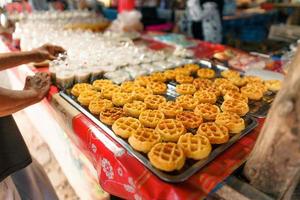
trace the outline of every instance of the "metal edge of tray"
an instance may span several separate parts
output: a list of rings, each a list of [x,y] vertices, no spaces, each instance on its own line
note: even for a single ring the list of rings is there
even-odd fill
[[[113,131],[109,127],[105,125],[98,119],[81,106],[73,99],[69,96],[63,92],[60,92],[60,95],[73,106],[80,111],[87,117],[97,125],[117,142],[124,148],[134,157],[146,167],[159,178],[167,182],[173,183],[177,183],[185,181],[202,168],[231,146],[235,143],[241,138],[247,134],[257,126],[258,124],[257,120],[253,117],[247,116],[251,121],[250,123],[242,133],[234,136],[229,140],[229,142],[218,147],[212,152],[208,158],[197,162],[192,165],[186,170],[182,173],[178,175],[173,175],[167,174],[153,167],[150,162],[145,156],[138,152],[133,149],[126,141],[119,137],[115,135]]]

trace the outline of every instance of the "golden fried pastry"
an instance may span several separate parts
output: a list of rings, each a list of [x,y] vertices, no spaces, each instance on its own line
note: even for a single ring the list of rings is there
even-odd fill
[[[81,92],[77,100],[78,100],[79,103],[84,106],[89,106],[90,103],[95,97],[100,96],[100,93],[94,90],[86,90],[83,92]]]
[[[249,83],[245,86],[247,87],[256,88],[262,91],[263,94],[268,91],[268,89],[266,85],[262,83],[258,82],[252,82],[254,83]]]
[[[244,79],[245,79],[247,83],[263,83],[263,81],[260,77],[256,76],[245,76]]]
[[[162,82],[162,83],[166,82],[167,79],[164,73],[160,72],[156,72],[150,75],[150,80],[154,82]]]
[[[119,86],[115,85],[110,85],[112,86],[104,87],[104,88],[101,93],[101,95],[103,98],[111,100],[113,95],[113,94],[121,92],[121,88]]]
[[[131,103],[126,103],[123,108],[124,111],[127,116],[129,116],[137,118],[139,117],[142,111],[146,110],[146,103],[139,101],[134,101]]]
[[[190,70],[186,68],[181,67],[179,68],[174,69],[174,70],[177,76],[178,75],[184,75],[189,76],[191,74]]]
[[[184,126],[183,123],[174,119],[165,119],[160,121],[155,129],[155,131],[161,135],[163,141],[173,142],[177,142],[180,136],[184,134],[186,131]]]
[[[199,128],[197,132],[197,135],[202,135],[206,136],[211,144],[222,144],[228,142],[229,138],[229,135],[227,127],[223,125],[219,125],[214,122],[209,122],[205,123],[202,123]]]
[[[223,83],[225,84],[221,84],[219,87],[219,91],[220,90],[222,95],[224,96],[227,92],[231,92],[231,91],[235,92],[239,92],[239,88],[236,86],[230,83],[231,84]]]
[[[248,103],[248,97],[245,95],[239,92],[232,91],[228,91],[230,92],[227,92],[223,98],[224,98],[224,100],[234,99],[237,100],[242,101],[246,103]]]
[[[217,100],[217,98],[215,94],[211,92],[205,91],[207,90],[201,90],[203,91],[199,91],[195,92],[194,97],[198,99],[199,103],[208,103],[215,104]]]
[[[191,74],[192,73],[195,73],[199,70],[200,66],[196,64],[186,64],[184,67],[184,68],[189,70]]]
[[[147,84],[151,82],[151,78],[148,76],[140,76],[136,78],[135,81],[138,85],[145,87],[146,87]]]
[[[176,74],[175,70],[166,70],[164,73],[167,80],[175,80]]]
[[[160,142],[161,140],[161,135],[158,133],[153,130],[155,129],[145,128],[142,127],[138,129],[133,133],[132,133],[128,140],[129,144],[136,150],[144,153],[148,153],[154,145]]]
[[[176,92],[181,95],[186,95],[190,94],[190,95],[195,93],[196,91],[196,87],[192,84],[179,84],[181,85],[177,85],[176,88]]]
[[[100,121],[107,125],[111,125],[118,119],[125,116],[124,112],[122,108],[112,107],[113,108],[108,108],[101,112],[100,115]]]
[[[198,128],[203,121],[202,117],[200,116],[198,116],[192,112],[187,111],[183,111],[185,112],[182,112],[178,114],[177,113],[176,120],[181,121],[184,125],[186,129],[193,129]]]
[[[216,96],[217,97],[219,97],[221,95],[221,91],[216,87],[215,86],[211,86],[206,88],[201,90],[204,90],[208,92],[214,93]]]
[[[103,111],[108,108],[112,108],[113,107],[113,103],[109,100],[105,99],[95,98],[90,102],[89,106],[89,110],[92,114],[97,115],[98,115]]]
[[[74,85],[71,91],[72,95],[75,95],[73,96],[78,97],[80,94],[81,93],[87,90],[93,90],[93,86],[89,84],[85,83],[78,83]]]
[[[134,99],[142,101],[144,101],[144,100],[148,95],[152,95],[153,94],[152,90],[142,87],[138,87],[140,88],[135,89],[132,93]]]
[[[221,76],[225,78],[229,79],[237,77],[240,77],[240,73],[238,71],[230,70],[225,70],[221,72]]]
[[[160,111],[156,110],[144,110],[146,111],[142,111],[139,117],[139,119],[143,126],[151,128],[155,128],[159,122],[165,118],[164,114]]]
[[[169,102],[161,103],[159,106],[158,110],[159,110],[164,113],[164,114],[166,118],[175,118],[177,114],[183,111],[183,109],[178,103],[171,101],[167,101]]]
[[[126,139],[128,138],[138,130],[141,126],[141,124],[139,120],[131,117],[121,117],[114,122],[112,126],[112,130],[113,130],[115,134],[121,136],[121,137]]]
[[[153,93],[154,94],[159,94],[161,95],[166,93],[167,89],[167,85],[165,83],[159,82],[151,82],[147,84],[147,89],[151,90]]]
[[[202,103],[197,106],[196,107],[194,111],[195,114],[202,117],[204,120],[208,121],[215,120],[217,115],[220,113],[220,110],[218,106],[208,103]]]
[[[130,93],[141,87],[141,86],[136,83],[137,82],[130,81],[126,81],[122,83],[121,86],[121,91],[126,93]]]
[[[188,133],[184,135],[183,135],[179,138],[178,145],[178,146],[182,148],[187,158],[190,158],[196,160],[200,160],[205,158],[208,157],[211,152],[212,148],[208,138],[202,135],[193,135],[192,133]]]
[[[225,83],[230,84],[232,83],[227,79],[223,78],[216,78],[214,81],[213,86],[217,88],[219,88],[219,86]]]
[[[240,77],[231,77],[233,78],[229,78],[229,81],[233,84],[239,87],[241,87],[247,84],[247,82],[244,78]]]
[[[173,143],[158,143],[152,148],[148,154],[148,157],[152,165],[157,168],[164,171],[170,172],[175,170],[179,170],[184,166],[185,162],[185,156],[183,151],[177,144]]]
[[[228,128],[229,132],[229,133],[236,134],[240,133],[241,132],[245,129],[245,123],[243,119],[238,115],[236,113],[222,112],[224,113],[219,113],[216,118],[216,120],[215,122],[220,125],[223,125]]]
[[[254,100],[258,100],[262,99],[263,95],[263,93],[261,89],[256,87],[252,87],[247,85],[241,88],[241,93],[246,96],[249,98],[247,99]]]
[[[188,83],[192,83],[194,78],[190,76],[184,75],[177,75],[176,78],[176,82],[180,83],[178,84]]]
[[[205,68],[201,68],[203,69],[199,69],[197,72],[197,75],[201,78],[208,78],[208,79],[216,77],[215,76],[215,71],[211,69]]]
[[[144,99],[144,103],[145,102],[148,109],[152,109],[154,110],[158,109],[158,108],[161,103],[165,103],[166,102],[166,98],[162,96],[158,95],[149,95]]]
[[[129,103],[133,101],[133,97],[130,93],[120,92],[116,92],[118,93],[114,93],[112,97],[112,101],[115,106],[117,106],[121,107],[125,105],[127,103]]]
[[[278,80],[268,80],[264,82],[264,83],[268,90],[275,92],[279,91],[281,89],[282,81]]]
[[[194,110],[197,105],[199,104],[199,100],[196,98],[195,98],[191,95],[182,95],[176,98],[176,103],[177,103],[181,106],[182,106],[183,109],[188,110]]]
[[[200,89],[205,89],[212,86],[213,82],[209,79],[196,78],[195,80],[194,78],[193,84],[195,85],[196,89],[202,90]]]
[[[249,111],[249,109],[248,104],[243,101],[238,100],[234,99],[229,99],[224,101],[221,106],[221,110],[224,112],[230,112],[238,114],[239,116],[243,116],[247,114]]]
[[[113,85],[113,82],[110,80],[104,79],[100,79],[102,80],[96,80],[93,82],[93,86],[96,90],[101,91],[105,88],[110,87],[108,86]]]

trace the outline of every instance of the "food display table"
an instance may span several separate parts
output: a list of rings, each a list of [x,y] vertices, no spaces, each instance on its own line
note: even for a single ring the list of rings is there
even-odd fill
[[[46,102],[42,101],[50,108],[42,112],[49,112],[55,120],[65,131],[68,137],[92,163],[97,172],[99,183],[104,190],[109,193],[116,196],[127,199],[168,199],[172,200],[177,199],[202,199],[211,193],[217,185],[227,178],[231,174],[244,163],[252,149],[263,124],[264,119],[259,119],[259,125],[250,133],[241,139],[213,161],[186,181],[181,183],[171,184],[163,181],[154,175],[135,158],[123,148],[104,131],[61,97],[56,87],[52,86]],[[216,52],[213,49],[214,45],[203,43],[204,45],[199,44],[194,50],[197,57],[210,57]],[[24,65],[21,70],[16,68],[9,70],[20,80],[25,80],[25,77],[36,70]],[[165,47],[162,44],[148,41],[147,45],[151,48],[158,49]],[[47,69],[38,69],[41,71],[47,71]],[[10,50],[17,50],[11,47]],[[205,52],[205,44],[207,49]],[[204,56],[201,52],[205,53]]]

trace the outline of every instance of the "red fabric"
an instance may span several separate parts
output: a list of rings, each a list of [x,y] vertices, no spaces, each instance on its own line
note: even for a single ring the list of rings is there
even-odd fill
[[[135,0],[119,0],[118,3],[118,12],[120,13],[124,11],[130,11],[134,9],[135,7]]]

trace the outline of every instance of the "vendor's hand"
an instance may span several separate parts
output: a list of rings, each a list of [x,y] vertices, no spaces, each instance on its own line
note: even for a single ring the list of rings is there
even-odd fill
[[[26,81],[25,83],[24,90],[28,90],[32,91],[37,101],[39,101],[43,99],[48,93],[50,88],[51,83],[49,74],[45,73],[38,73],[35,75],[26,77]]]
[[[42,62],[46,60],[54,60],[60,53],[64,53],[65,51],[62,47],[49,44],[46,44],[38,48],[33,50],[34,55],[34,62]]]

